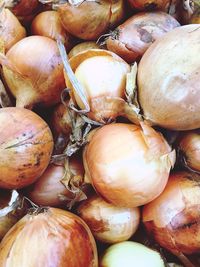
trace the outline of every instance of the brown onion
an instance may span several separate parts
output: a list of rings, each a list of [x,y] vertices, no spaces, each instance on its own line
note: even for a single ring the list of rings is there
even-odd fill
[[[184,254],[200,253],[200,227],[199,223],[200,217],[200,186],[199,188],[200,176],[189,172],[177,172],[172,174],[164,191],[160,196],[150,203],[144,206],[143,213],[143,221],[149,234],[163,247],[177,256],[182,260],[186,267],[191,266]]]
[[[99,267],[123,267],[121,266],[131,267],[135,266],[142,267],[164,267],[165,265],[164,261],[161,256],[158,252],[143,245],[139,243],[131,241],[124,241],[126,242],[121,242],[117,244],[115,244],[107,248],[101,260],[100,265]]]
[[[200,134],[199,130],[195,130],[191,131],[188,131],[183,133],[180,137],[178,143],[178,148],[180,157],[183,164],[187,167],[191,169],[196,171],[200,171]]]
[[[100,197],[96,195],[94,195],[85,200],[78,206],[77,210],[77,214],[87,223],[95,238],[102,242],[109,243],[115,243],[128,240],[136,231],[139,225],[140,219],[140,212],[138,207],[132,209],[128,208],[118,207],[108,203]]]
[[[72,129],[72,123],[71,118],[69,112],[69,108],[65,105],[63,103],[59,103],[54,107],[53,112],[50,119],[50,126],[55,139],[57,139],[60,135],[65,136],[65,138],[68,142]]]
[[[61,59],[56,42],[48,37],[40,36],[30,36],[23,39],[17,43],[10,49],[6,55],[6,59],[2,62],[3,66],[3,74],[6,82],[11,92],[16,97],[16,107],[22,107],[31,108],[35,105],[50,106],[60,102],[60,95],[65,86],[64,82],[63,67]]]
[[[68,202],[74,198],[73,192],[68,189],[62,182],[65,176],[65,172],[71,172],[73,175],[82,177],[83,181],[83,173],[84,171],[82,162],[79,158],[72,156],[69,161],[69,169],[66,169],[65,166],[61,165],[50,164],[42,175],[28,190],[28,196],[32,201],[38,205],[45,206],[58,207]]]
[[[89,139],[89,143],[85,146],[83,157],[86,174],[97,192],[107,201],[120,207],[127,207],[131,208],[139,206],[149,202],[158,196],[164,189],[168,180],[169,172],[174,162],[174,152],[167,143],[162,135],[143,122],[140,127],[132,124],[116,123],[114,124],[106,125],[95,131]]]
[[[22,196],[16,191],[15,190],[11,191],[0,190],[0,240],[1,240],[13,225],[21,218],[25,215],[27,208],[27,206]]]
[[[3,0],[5,2],[5,6],[11,8],[12,12],[17,16],[26,16],[35,14],[35,13],[39,6],[39,1],[37,0]]]
[[[0,140],[0,187],[10,189],[22,188],[31,184],[39,178],[48,166],[53,148],[53,140],[51,132],[45,121],[35,113],[27,109],[14,107],[0,108],[0,133],[1,131]]]
[[[200,65],[200,46],[199,37],[200,29],[198,24],[193,24],[179,27],[167,33],[161,38],[153,43],[143,56],[139,64],[138,71],[138,98],[145,118],[152,123],[168,129],[181,130],[186,130],[198,128],[200,127],[200,120],[199,116],[200,108],[199,89],[200,77],[199,73]]]
[[[130,71],[130,67],[125,61],[115,54],[109,51],[101,49],[91,49],[78,54],[69,60],[71,67],[74,72],[77,79],[83,87],[84,92],[83,92],[89,104],[90,108],[90,112],[87,114],[90,118],[99,122],[103,122],[114,119],[118,116],[119,110],[115,106],[113,98],[125,98],[126,80],[126,76]],[[77,102],[78,108],[85,109],[84,103],[77,92],[76,88],[73,86],[67,73],[65,73],[65,79],[67,88],[71,89],[70,93],[76,104]]]
[[[143,10],[150,11],[157,10],[168,11],[169,5],[170,7],[171,1],[169,0],[128,0],[128,2],[131,8],[134,9],[140,10],[145,11]]]
[[[87,225],[77,216],[64,210],[53,208],[48,208],[50,209],[39,210],[25,216],[9,231],[0,244],[0,265],[10,267],[18,266],[23,267],[33,266],[58,267],[66,266],[75,267],[97,267],[98,263],[96,245],[93,237]]]
[[[181,21],[183,24],[198,23],[199,19],[198,18],[200,15],[200,2],[195,0],[185,0],[181,2],[183,3],[182,4],[180,9],[181,13]]]
[[[4,43],[4,47],[6,52],[16,43],[20,40],[24,38],[26,35],[26,31],[17,18],[9,9],[5,8],[3,8],[0,12],[0,38]]]
[[[68,54],[68,58],[70,58],[77,55],[79,53],[87,50],[94,49],[100,49],[100,44],[99,46],[96,42],[92,41],[86,41],[84,42],[83,42],[79,44],[78,44],[72,48]]]
[[[40,13],[36,16],[32,22],[31,29],[32,36],[33,35],[39,35],[49,37],[55,40],[61,40],[65,45],[67,52],[72,46],[74,41],[72,36],[68,33],[66,32],[61,23],[58,12],[56,11],[51,10],[49,11],[45,11]]]
[[[156,39],[160,38],[169,31],[176,27],[180,26],[179,22],[171,16],[166,13],[162,12],[146,12],[142,13],[138,13],[134,15],[119,26],[114,30],[106,40],[106,45],[109,50],[117,54],[130,64],[136,60],[139,60],[144,53],[148,48]]]

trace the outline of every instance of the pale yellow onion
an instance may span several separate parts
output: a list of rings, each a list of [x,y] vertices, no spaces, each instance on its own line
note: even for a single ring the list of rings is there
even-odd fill
[[[50,106],[60,102],[60,95],[65,86],[64,82],[63,67],[61,59],[56,42],[48,37],[40,36],[28,36],[17,43],[6,53],[6,59],[1,60],[3,67],[3,74],[6,82],[11,92],[16,99],[16,107],[22,107],[31,108],[35,105]]]
[[[172,30],[164,35],[161,39],[155,41],[145,53],[140,61],[138,69],[138,98],[145,118],[153,124],[166,128],[176,130],[186,130],[198,128],[200,127],[200,120],[199,116],[200,108],[199,89],[200,77],[199,73],[200,65],[200,43],[199,41],[200,29],[198,24],[192,24],[190,25],[182,26]]]
[[[139,208],[126,208],[115,206],[107,202],[97,195],[94,195],[89,197],[80,204],[77,209],[77,214],[87,223],[96,239],[102,242],[109,243],[115,243],[128,240],[136,231],[139,225],[140,219],[140,213]]]
[[[68,57],[69,59],[74,56],[81,52],[86,51],[84,50],[94,49],[98,49],[100,48],[100,44],[99,46],[96,42],[92,41],[85,41],[83,42],[78,44],[73,47],[68,54]]]
[[[96,190],[104,199],[113,204],[118,206],[131,208],[139,206],[149,202],[157,197],[164,189],[168,180],[170,170],[174,163],[174,152],[167,143],[162,135],[143,122],[140,127],[133,124],[117,123],[103,126],[96,130],[88,140],[89,141],[84,150],[83,157],[86,175]]]
[[[165,265],[164,261],[161,257],[161,256],[158,252],[143,245],[139,243],[131,241],[125,241],[111,246],[106,250],[102,258],[100,263],[100,267],[131,267],[135,266],[142,267],[164,267]]]
[[[55,40],[61,40],[65,45],[67,52],[73,45],[73,43],[75,38],[70,35],[63,27],[60,20],[58,12],[53,10],[48,10],[50,11],[45,11],[38,14],[33,20],[31,26],[31,34],[34,35],[39,35],[49,37]]]
[[[90,230],[83,220],[74,214],[61,209],[53,208],[49,208],[47,209],[39,209],[32,213],[25,216],[14,226],[9,231],[0,244],[0,266],[15,267],[30,267],[34,266],[43,267],[59,267],[63,266],[78,267],[97,267],[98,263],[96,245]]]
[[[20,40],[26,37],[26,31],[17,18],[9,9],[5,8],[4,8],[0,10],[0,38],[4,43],[4,47],[6,52],[16,43]]]

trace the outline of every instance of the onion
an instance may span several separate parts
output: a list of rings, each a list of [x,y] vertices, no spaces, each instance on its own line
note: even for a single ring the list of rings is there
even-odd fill
[[[200,108],[199,89],[200,77],[199,73],[200,65],[200,46],[199,39],[200,29],[198,24],[193,24],[179,27],[167,33],[161,38],[153,43],[147,51],[146,51],[139,64],[138,71],[138,92],[139,102],[143,111],[145,119],[164,128],[176,130],[186,130],[198,128],[200,127],[200,120],[199,116]]]
[[[83,157],[86,174],[97,192],[107,201],[120,207],[127,207],[131,208],[139,206],[149,202],[158,196],[164,189],[168,180],[169,172],[174,162],[174,153],[161,134],[156,132],[154,129],[142,122],[140,127],[132,124],[116,123],[114,124],[106,125],[94,132],[89,139],[89,143],[85,146]]]
[[[112,28],[117,26],[125,19],[127,10],[125,2],[125,0],[111,0],[112,3],[111,8],[111,13],[110,24],[109,28]]]
[[[100,47],[96,42],[92,41],[86,41],[81,43],[80,43],[73,47],[68,54],[68,58],[70,58],[76,55],[81,52],[92,49],[100,49]]]
[[[94,195],[85,200],[78,206],[77,210],[77,214],[87,223],[91,230],[95,238],[102,242],[109,243],[115,243],[127,240],[135,233],[139,225],[140,215],[139,208],[131,208],[133,209],[125,208],[121,208],[108,203],[100,197],[96,195]]]
[[[147,247],[139,243],[131,241],[126,241],[110,246],[105,252],[105,253],[102,258],[100,263],[100,267],[120,267],[124,266],[129,267],[135,266],[142,267],[164,267],[165,265],[164,261],[161,257],[161,256],[158,252]]]
[[[180,26],[177,20],[171,16],[163,12],[145,12],[141,13],[138,13],[127,20],[122,24],[115,29],[106,40],[107,49],[117,54],[130,64],[136,60],[139,60],[144,53],[147,49],[156,39],[160,38],[169,31],[176,27]]]
[[[50,119],[50,126],[55,139],[57,139],[61,135],[65,137],[66,141],[68,141],[72,130],[72,123],[68,107],[62,103],[59,103],[54,107],[53,112]]]
[[[0,108],[0,130],[1,134],[0,139],[0,188],[15,189],[27,186],[35,181],[39,178],[48,166],[53,148],[53,143],[51,131],[45,121],[35,113],[27,109],[12,107]]]
[[[186,267],[193,266],[188,261],[184,254],[200,253],[200,227],[199,223],[200,217],[200,186],[199,188],[200,176],[189,172],[177,172],[172,174],[171,175],[169,181],[164,191],[160,196],[150,203],[144,206],[143,213],[143,221],[149,234],[163,247],[171,252],[180,258]]]
[[[16,191],[15,190],[11,191],[0,190],[0,240],[2,239],[9,230],[18,220],[24,216],[27,208],[27,206],[22,196]]]
[[[182,0],[181,11],[181,22],[184,24],[195,23],[199,23],[198,20],[199,22],[198,18],[200,14],[200,5],[199,1],[191,0],[184,0],[183,2]],[[193,21],[194,18],[194,21],[196,17],[197,21],[198,22]]]
[[[168,11],[169,5],[170,7],[171,1],[169,0],[150,0],[152,1],[146,0],[128,0],[128,2],[130,6],[132,9],[143,10],[149,11],[156,10]]]
[[[72,47],[73,43],[73,38],[70,34],[66,32],[61,23],[58,12],[57,11],[49,10],[50,11],[45,11],[40,13],[36,16],[32,22],[31,29],[32,36],[33,35],[39,35],[49,37],[55,40],[61,40],[65,45],[67,52]]]
[[[72,213],[60,209],[50,208],[43,211],[37,210],[31,214],[28,214],[24,217],[13,227],[11,229],[4,238],[0,245],[0,265],[9,267],[14,266],[26,267],[29,266],[43,266],[48,267],[52,266],[57,267],[61,266],[80,267],[97,267],[98,265],[96,246],[94,239],[87,225],[77,216]]]
[[[73,3],[72,1],[66,3],[58,6],[58,10],[61,21],[64,27],[68,32],[77,37],[86,40],[96,40],[101,34],[105,33],[109,26],[111,15],[111,1],[108,0],[92,1],[87,0],[83,1],[78,0]]]
[[[74,193],[62,183],[62,179],[64,179],[67,172],[71,172],[75,176],[79,176],[79,180],[83,180],[83,172],[84,172],[82,163],[79,158],[73,156],[70,158],[69,163],[68,169],[61,165],[50,164],[42,175],[28,190],[28,196],[32,201],[38,205],[55,207],[64,206],[68,202],[74,198]]]
[[[5,6],[11,8],[12,12],[17,16],[26,16],[34,14],[39,6],[39,1],[37,0],[3,0],[3,1],[5,4]]]
[[[26,36],[26,31],[24,27],[22,26],[17,18],[9,9],[5,8],[2,8],[0,12],[0,39],[2,39],[4,43],[4,47],[6,52],[16,43],[20,40]]]
[[[113,98],[125,98],[126,80],[126,76],[130,71],[130,66],[122,59],[115,54],[106,50],[100,49],[91,49],[78,54],[70,59],[69,62],[73,71],[74,71],[76,77],[80,83],[83,87],[84,92],[83,92],[88,102],[90,107],[90,112],[86,115],[90,118],[99,122],[104,122],[109,121],[117,117],[119,112],[118,107],[116,107]],[[75,87],[70,83],[70,78],[66,72],[65,74],[66,86],[71,90],[70,94],[80,108],[84,109],[85,107],[83,102]]]
[[[63,72],[63,67],[60,55],[55,41],[47,37],[39,36],[30,36],[23,39],[13,46],[6,55],[6,59],[1,60],[3,65],[3,74],[6,82],[11,92],[16,98],[16,107],[25,107],[31,109],[34,105],[51,106],[61,101],[60,100],[61,91],[65,88]]]
[[[183,133],[179,139],[178,143],[178,147],[179,153],[181,160],[185,166],[191,169],[196,171],[200,171],[200,134],[199,130],[195,130],[191,131],[188,131]]]

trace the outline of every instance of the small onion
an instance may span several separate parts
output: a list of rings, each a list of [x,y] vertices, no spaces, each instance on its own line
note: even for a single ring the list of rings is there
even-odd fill
[[[124,241],[113,245],[108,248],[102,258],[100,263],[100,267],[131,267],[135,266],[142,267],[165,267],[165,265],[164,261],[161,257],[161,256],[158,252],[143,245],[139,243],[131,241]]]
[[[160,38],[169,31],[176,27],[180,26],[177,20],[171,16],[163,12],[142,12],[144,13],[139,13],[133,16],[127,20],[122,24],[115,29],[106,40],[107,49],[117,54],[130,64],[136,60],[139,60],[144,53],[148,48],[156,39]]]
[[[83,157],[86,175],[91,182],[97,192],[107,201],[120,207],[127,207],[131,208],[139,206],[149,202],[158,196],[164,189],[168,180],[169,172],[174,162],[174,152],[167,143],[162,135],[149,126],[142,123],[140,127],[132,124],[116,123],[104,126],[93,133],[89,139],[89,143],[85,146]]]
[[[31,29],[32,36],[33,35],[39,35],[49,37],[55,40],[61,40],[65,45],[67,52],[72,47],[73,43],[73,38],[70,34],[66,32],[61,23],[58,12],[57,11],[49,10],[50,11],[45,11],[40,13],[36,16],[32,22]]]
[[[97,267],[98,263],[96,245],[93,237],[87,225],[77,216],[67,211],[55,208],[48,208],[50,209],[39,210],[25,216],[14,226],[9,231],[0,244],[0,266],[14,267],[18,266],[23,267],[33,266],[50,267],[59,267],[63,266],[78,267]]]
[[[73,47],[68,54],[68,58],[70,58],[84,51],[92,49],[100,49],[100,44],[99,46],[96,42],[92,41],[86,41],[81,43],[80,43]]]
[[[38,205],[45,206],[57,207],[65,205],[65,203],[73,199],[74,194],[62,183],[62,179],[64,178],[65,172],[70,172],[74,175],[78,176],[83,177],[83,171],[84,173],[83,165],[80,159],[76,157],[72,156],[69,161],[69,169],[67,169],[61,165],[50,164],[40,178],[28,189],[28,193],[27,195],[32,201]]]
[[[35,14],[35,13],[38,8],[40,4],[38,0],[6,0],[2,0],[4,1],[6,6],[11,8],[12,12],[17,16],[26,16]]]
[[[17,18],[9,9],[5,8],[3,8],[0,12],[0,38],[4,43],[4,47],[6,52],[16,43],[20,40],[24,38],[26,35],[26,31]]]
[[[53,112],[50,119],[50,126],[55,139],[56,139],[61,135],[65,136],[65,139],[69,140],[69,137],[72,130],[72,123],[71,118],[69,113],[69,109],[62,103],[59,103],[54,107]]]
[[[27,206],[24,201],[22,196],[16,191],[15,190],[11,191],[0,190],[0,240],[2,239],[9,230],[18,220],[24,216],[27,209]]]
[[[182,4],[180,9],[181,13],[181,21],[183,24],[198,23],[199,19],[198,19],[200,15],[200,3],[199,1],[191,0],[186,0],[182,1]],[[197,22],[195,21],[196,19],[197,21]]]
[[[180,258],[186,266],[194,266],[188,264],[187,259],[183,254],[191,254],[200,252],[200,223],[199,225],[200,217],[200,189],[199,185],[200,181],[200,177],[196,174],[188,172],[177,172],[172,174],[164,191],[160,196],[148,204],[144,206],[143,213],[143,222],[148,232],[160,245]]]
[[[180,137],[178,141],[178,148],[181,160],[184,165],[189,168],[196,171],[200,171],[200,131],[198,130],[194,130],[192,131],[188,131],[183,133]]]
[[[200,32],[199,24],[192,24],[190,25],[182,26],[172,30],[164,35],[163,37],[155,41],[144,54],[139,64],[138,71],[138,99],[142,109],[145,118],[152,123],[168,129],[177,130],[188,130],[198,128],[200,127],[200,120],[199,116],[200,108],[200,98],[198,97],[200,89],[199,85],[200,81],[200,77],[199,73],[200,67],[200,44],[199,40]]]
[[[98,196],[94,195],[85,200],[78,206],[77,210],[77,214],[86,222],[93,234],[95,238],[102,242],[109,243],[115,243],[128,240],[136,231],[139,225],[140,219],[140,213],[139,208],[121,208],[108,203]]]
[[[3,74],[6,82],[11,92],[16,98],[16,107],[22,107],[31,108],[35,105],[50,106],[60,102],[60,96],[61,92],[65,87],[63,71],[63,66],[56,42],[48,37],[40,36],[30,36],[23,39],[17,43],[10,49],[6,55],[6,60],[2,61],[3,67]]]
[[[1,131],[0,140],[0,187],[10,189],[22,188],[31,184],[39,178],[48,166],[53,148],[53,140],[51,132],[45,121],[35,113],[27,109],[14,107],[0,108],[0,133]]]
[[[171,3],[171,0],[128,0],[128,2],[131,8],[143,11],[145,10],[146,11],[161,10],[166,12],[168,9]]]
[[[74,71],[76,77],[80,83],[83,87],[84,93],[90,106],[90,111],[87,115],[92,119],[101,122],[106,122],[104,121],[115,119],[118,114],[118,110],[115,106],[113,98],[125,98],[126,79],[126,75],[130,72],[130,67],[125,61],[115,54],[109,51],[101,49],[91,49],[78,54],[70,59],[69,62],[73,71]],[[75,89],[72,85],[67,74],[65,73],[66,86],[72,90],[70,93],[72,97],[80,108],[84,110],[85,106],[77,93]],[[109,100],[105,100],[107,96]]]

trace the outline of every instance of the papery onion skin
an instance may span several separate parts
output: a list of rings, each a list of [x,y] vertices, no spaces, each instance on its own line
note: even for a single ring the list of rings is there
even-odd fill
[[[63,4],[58,7],[59,16],[64,27],[68,32],[77,37],[84,40],[96,40],[101,34],[105,33],[109,26],[111,15],[111,0],[100,0],[98,3],[94,1],[87,1],[87,0],[78,5],[75,5],[68,3]]]
[[[21,196],[16,190],[10,191],[5,191],[3,188],[0,192],[0,240],[1,240],[13,225],[17,223],[17,221],[25,215],[27,210],[27,205],[23,198],[22,194]]]
[[[124,59],[127,63],[133,63],[135,60],[139,60],[148,48],[156,39],[160,38],[169,31],[176,27],[180,26],[179,22],[171,16],[166,13],[162,12],[142,12],[134,15],[127,20],[122,24],[116,28],[106,40],[107,49],[117,54]]]
[[[196,171],[200,171],[200,134],[199,130],[195,130],[191,131],[188,131],[183,133],[180,137],[178,141],[177,147],[183,164],[187,167],[191,168],[191,169]]]
[[[37,210],[33,215],[29,214],[22,218],[7,234],[2,241],[0,247],[0,266],[14,267],[18,266],[23,267],[35,266],[42,267],[48,267],[52,266],[57,267],[67,266],[74,267],[97,267],[98,263],[96,245],[93,237],[87,225],[77,216],[72,213],[56,208],[50,208],[41,213],[37,214]]]
[[[100,263],[100,267],[119,267],[123,266],[130,267],[134,266],[147,267],[164,267],[165,265],[164,261],[161,257],[161,256],[158,252],[147,247],[139,243],[131,241],[125,241],[111,246],[106,250],[102,258]]]
[[[26,31],[17,18],[9,9],[5,8],[3,8],[0,12],[0,38],[3,40],[4,44],[5,52],[6,52],[16,43],[20,40],[26,37]]]
[[[143,10],[150,11],[157,10],[168,11],[169,6],[171,3],[171,1],[169,0],[128,0],[128,4],[129,3],[131,8],[134,9],[140,10],[145,11]]]
[[[139,225],[140,219],[140,212],[138,207],[132,209],[126,208],[121,208],[110,204],[97,195],[93,195],[88,198],[81,203],[78,207],[76,211],[79,216],[87,223],[91,230],[95,238],[100,241],[106,243],[110,243],[110,244],[128,240],[136,231]]]
[[[178,256],[180,253],[191,254],[200,252],[200,226],[199,222],[200,214],[200,190],[199,186],[200,178],[195,174],[188,172],[176,172],[171,175],[166,187],[162,194],[152,202],[144,206],[143,213],[143,222],[148,232],[154,239],[158,243],[163,247]]]
[[[86,115],[90,118],[99,122],[103,122],[109,120],[115,119],[118,114],[118,110],[115,109],[115,105],[112,99],[116,97],[125,99],[126,76],[130,71],[130,66],[122,59],[114,53],[106,50],[100,49],[91,49],[78,54],[70,59],[69,62],[73,71],[74,71],[76,77],[80,83],[83,87],[85,95],[90,106],[90,112]],[[85,108],[83,103],[79,96],[76,92],[71,83],[66,73],[65,74],[66,87],[72,89],[70,94],[74,101],[81,109]],[[111,103],[107,103],[105,99],[107,97],[111,97]]]
[[[19,107],[33,108],[34,105],[51,106],[59,102],[60,102],[60,95],[65,86],[64,82],[63,67],[61,59],[56,42],[48,37],[40,36],[29,36],[16,43],[8,52],[6,56],[8,60],[17,71],[18,73],[3,65],[3,74],[6,82],[11,92],[16,98],[16,106]]]
[[[143,56],[139,64],[138,71],[138,99],[142,109],[145,119],[156,125],[173,130],[188,130],[198,128],[200,127],[200,121],[199,117],[200,107],[199,91],[200,75],[199,76],[200,60],[199,25],[197,24],[188,25],[179,27],[167,33],[160,39],[153,43]]]
[[[79,53],[90,49],[100,49],[100,47],[96,42],[92,41],[87,41],[83,42],[79,44],[78,44],[72,48],[68,54],[68,58],[70,59],[71,57],[75,56]]]
[[[38,205],[44,206],[59,207],[64,206],[69,200],[73,199],[74,195],[71,191],[69,191],[61,181],[64,177],[65,171],[71,171],[74,175],[78,175],[82,178],[84,172],[83,165],[80,158],[72,156],[69,161],[69,170],[65,169],[65,167],[61,165],[50,164],[45,171],[41,177],[28,189],[28,193],[27,195],[32,201]]]
[[[47,167],[49,163],[54,145],[51,131],[45,121],[35,113],[29,110],[23,108],[9,107],[0,109],[0,129],[1,133],[0,138],[0,187],[8,189],[18,189],[30,185],[39,178]]]
[[[147,125],[143,124],[142,128],[132,124],[116,123],[114,124],[106,125],[99,129],[89,138],[89,142],[84,149],[83,159],[86,175],[98,193],[107,201],[117,206],[133,208],[149,202],[158,196],[164,189],[168,180],[169,172],[174,162],[174,153],[161,134],[158,133],[152,128]]]
[[[36,16],[32,22],[31,27],[31,31],[32,35],[38,35],[45,36],[51,38],[55,40],[61,40],[65,45],[67,52],[72,47],[73,43],[73,37],[68,33],[66,31],[63,27],[60,20],[58,12],[53,10],[48,10],[50,11],[45,11],[40,13]]]

